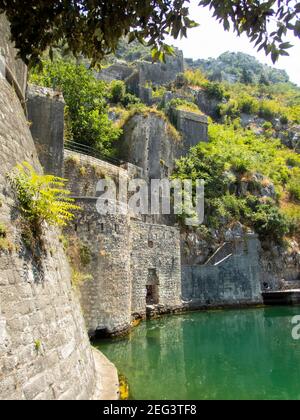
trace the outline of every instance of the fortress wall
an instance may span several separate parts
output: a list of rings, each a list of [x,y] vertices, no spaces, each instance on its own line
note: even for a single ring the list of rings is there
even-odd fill
[[[62,175],[64,154],[64,113],[65,103],[62,95],[47,88],[30,85],[27,90],[27,103],[28,119],[30,123],[30,130],[36,146],[40,161],[44,169],[45,173],[60,176]]]
[[[128,178],[128,174],[127,170],[122,168],[98,159],[75,152],[66,150],[64,152],[64,176],[68,181],[68,187],[74,196],[79,197],[96,197],[97,195],[96,189],[98,181],[104,178],[113,180],[118,186],[120,178],[127,182]]]
[[[145,176],[149,179],[162,179],[170,176],[174,168],[175,160],[177,149],[181,147],[180,141],[174,138],[167,122],[159,115],[153,112],[147,115],[139,114],[132,117],[124,127],[124,133],[120,143],[120,158],[143,169]]]
[[[180,235],[177,228],[160,225],[153,225],[135,221],[132,221],[131,228],[131,268],[132,290],[132,314],[145,315],[146,311],[147,290],[147,286],[157,286],[157,303],[167,309],[172,309],[181,306],[181,269],[180,246]]]
[[[42,253],[39,263],[35,262],[22,241],[16,205],[7,180],[7,173],[11,173],[16,164],[25,161],[29,162],[40,172],[42,171],[23,108],[15,91],[5,78],[0,77],[0,203],[0,221],[2,228],[6,230],[7,245],[1,247],[0,252],[0,399],[21,399],[25,400],[38,399],[90,399],[94,397],[96,381],[94,361],[79,304],[72,287],[69,265],[59,240],[59,231],[47,229],[44,240],[46,251]],[[10,66],[14,69],[21,84],[21,75],[26,75],[26,67],[19,62],[14,62],[12,56]],[[7,39],[1,32],[0,37],[0,48],[4,49],[10,54],[12,47],[7,44]],[[7,22],[3,22],[4,17],[0,16],[0,31],[7,27]]]
[[[20,92],[23,96],[25,98],[27,83],[27,68],[20,59],[16,59],[17,52],[10,40],[10,27],[9,23],[4,15],[0,15],[0,56],[4,57],[7,68],[7,73],[10,73],[14,80],[18,85]]]
[[[131,307],[130,303],[131,293],[130,270],[129,227],[129,220],[127,216],[109,215],[103,216],[98,214],[96,208],[96,198],[82,198],[75,201],[82,209],[73,225],[73,230],[68,231],[68,237],[75,236],[86,246],[90,254],[90,262],[85,268],[85,273],[90,275],[91,279],[83,282],[80,287],[80,299],[88,331],[92,336],[96,332],[106,333],[112,335],[130,330],[131,316]]]
[[[235,251],[233,255],[228,255],[228,257],[216,264],[206,265],[182,266],[182,295],[187,304],[191,308],[199,308],[219,306],[227,306],[250,305],[262,303],[262,299],[260,279],[261,275],[258,256],[259,242],[256,236],[250,236],[245,240],[244,249],[242,242],[240,249]]]

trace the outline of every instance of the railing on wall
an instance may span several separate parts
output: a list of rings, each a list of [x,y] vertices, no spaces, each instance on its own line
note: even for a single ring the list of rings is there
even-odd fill
[[[63,147],[67,150],[76,152],[84,155],[93,157],[104,161],[114,165],[116,166],[120,166],[125,163],[125,162],[118,159],[110,156],[106,154],[102,153],[98,150],[97,149],[87,145],[72,141],[66,141]]]

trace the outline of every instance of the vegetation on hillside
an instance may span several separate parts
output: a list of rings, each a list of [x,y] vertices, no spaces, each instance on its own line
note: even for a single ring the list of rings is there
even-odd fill
[[[289,80],[287,73],[283,70],[276,69],[267,65],[262,64],[254,57],[245,53],[237,52],[238,53],[228,51],[222,54],[216,59],[212,58],[195,60],[188,59],[187,62],[189,68],[193,70],[199,70],[205,73],[210,80],[220,82],[224,81],[226,82],[250,84],[258,83],[268,85],[272,83],[287,83]]]
[[[178,161],[175,177],[182,178],[201,179],[205,180],[205,188],[206,226],[224,230],[235,221],[239,221],[260,234],[263,239],[267,238],[279,241],[286,235],[299,233],[300,223],[300,156],[292,151],[282,146],[278,140],[257,136],[251,131],[224,125],[214,124],[209,129],[210,143],[201,143],[190,151],[190,155]]]
[[[122,132],[109,120],[108,113],[107,97],[111,98],[115,100],[128,100],[126,99],[122,84],[121,89],[117,84],[113,84],[111,90],[104,81],[99,81],[95,78],[94,73],[83,65],[78,65],[71,61],[67,61],[59,59],[54,61],[44,61],[42,69],[38,68],[32,70],[30,78],[31,83],[52,88],[56,90],[62,91],[67,106],[66,113],[66,124],[69,138],[78,143],[84,144],[97,149],[99,152],[110,156],[115,154],[115,144]]]
[[[220,118],[226,118],[232,121],[237,118],[241,117],[241,113],[252,115],[274,123],[278,120],[284,125],[291,123],[300,123],[300,88],[290,82],[267,85],[259,83],[253,84],[238,83],[218,82],[211,82],[203,72],[199,70],[188,70],[183,74],[184,83],[188,86],[194,88],[199,88],[206,92],[207,98],[212,98],[219,102],[217,113]]]

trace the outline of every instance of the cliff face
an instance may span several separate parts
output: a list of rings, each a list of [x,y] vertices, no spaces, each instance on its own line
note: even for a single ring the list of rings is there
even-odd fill
[[[58,240],[59,232],[48,229],[45,238],[47,251],[43,257],[41,263],[37,266],[22,243],[18,226],[18,213],[6,179],[6,174],[11,172],[17,163],[28,160],[38,171],[42,171],[20,100],[2,73],[0,80],[0,153],[1,158],[0,173],[0,224],[5,227],[8,246],[0,250],[0,399],[91,399],[95,389],[95,372],[94,361],[80,308],[71,286],[69,265]],[[7,23],[1,15],[0,25],[1,31],[0,44],[15,79],[21,82],[26,72],[25,66],[14,60],[14,50],[7,42]]]

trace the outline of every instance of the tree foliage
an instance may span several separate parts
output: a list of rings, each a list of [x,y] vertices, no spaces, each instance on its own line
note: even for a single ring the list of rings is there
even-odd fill
[[[34,69],[31,74],[31,82],[43,86],[62,91],[67,105],[67,126],[70,126],[70,132],[71,139],[78,143],[85,144],[96,149],[106,155],[113,155],[115,143],[122,132],[109,120],[108,113],[108,108],[106,98],[108,88],[104,82],[96,79],[92,71],[87,69],[84,65],[77,65],[71,62],[59,59],[52,62],[47,60],[43,62],[42,71],[38,68]]]
[[[255,135],[252,131],[239,129],[229,126],[213,124],[209,129],[210,143],[200,143],[190,150],[190,155],[177,161],[177,170],[174,177],[181,179],[203,179],[205,183],[205,203],[206,225],[210,228],[225,229],[232,223],[238,221],[255,230],[263,239],[268,238],[281,241],[284,235],[291,233],[295,230],[295,220],[299,220],[300,213],[299,196],[300,159],[299,155],[281,145],[280,141]],[[289,206],[286,212],[286,204],[292,204],[292,214]],[[274,191],[270,195],[267,191]]]
[[[166,36],[171,34],[175,38],[187,36],[187,29],[194,27],[196,23],[189,18],[189,0],[148,0],[144,1],[128,0],[112,0],[108,1],[94,0],[0,0],[0,13],[5,12],[11,24],[12,38],[15,42],[21,58],[26,62],[34,62],[40,58],[42,52],[53,47],[62,41],[66,42],[71,52],[76,56],[82,54],[86,57],[92,59],[92,64],[99,62],[105,55],[115,51],[120,38],[127,35],[130,41],[137,40],[141,42],[147,41],[153,49],[153,59],[162,59],[165,53],[173,52],[165,43]],[[300,37],[300,3],[296,0],[247,0],[201,0],[199,5],[211,8],[214,12],[214,16],[223,23],[225,30],[232,28],[239,34],[246,33],[255,44],[272,56],[273,61],[277,60],[280,55],[288,55],[287,50],[291,47],[290,43],[283,41],[288,32],[293,32],[296,37]],[[271,20],[276,21],[276,27],[274,31]],[[199,15],[201,23],[201,13],[199,8]]]
[[[258,83],[268,85],[271,83],[284,83],[289,82],[289,77],[285,70],[280,70],[270,66],[261,63],[253,56],[240,52],[230,52],[226,51],[217,58],[201,59],[196,60],[188,59],[187,63],[190,68],[204,72],[210,80],[219,82],[226,81],[233,83],[238,82],[244,82],[243,79],[246,79],[247,83]]]

